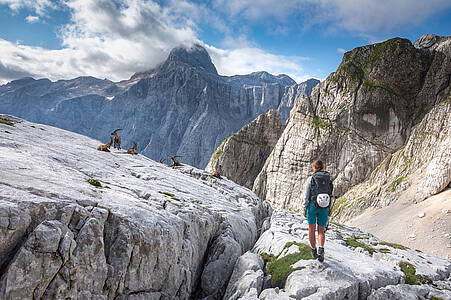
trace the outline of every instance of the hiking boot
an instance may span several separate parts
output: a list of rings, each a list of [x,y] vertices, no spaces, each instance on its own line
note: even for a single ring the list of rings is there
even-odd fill
[[[324,248],[322,247],[320,247],[318,251],[318,256],[317,254],[318,260],[319,262],[323,262],[324,260]]]
[[[318,258],[317,249],[316,248],[312,249],[314,248],[311,248],[311,253],[314,259]]]

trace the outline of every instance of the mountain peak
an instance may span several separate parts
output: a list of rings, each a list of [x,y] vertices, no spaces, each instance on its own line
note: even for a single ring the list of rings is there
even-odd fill
[[[195,67],[201,68],[208,72],[212,73],[217,74],[217,70],[213,64],[209,55],[205,48],[198,44],[194,44],[187,46],[183,45],[175,48],[171,51],[166,62],[166,63],[177,62],[181,62],[190,66]]]

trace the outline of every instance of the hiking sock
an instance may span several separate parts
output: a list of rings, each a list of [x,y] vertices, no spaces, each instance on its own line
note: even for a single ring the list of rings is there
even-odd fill
[[[318,260],[321,262],[325,261],[324,260],[324,247],[322,247],[320,246],[318,250]]]
[[[311,248],[311,253],[314,259],[315,257],[315,259],[318,258],[317,249],[315,248]]]

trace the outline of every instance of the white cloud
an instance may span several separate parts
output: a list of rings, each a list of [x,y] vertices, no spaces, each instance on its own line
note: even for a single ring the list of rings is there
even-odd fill
[[[48,9],[52,9],[56,7],[56,4],[50,0],[0,0],[0,4],[8,5],[10,9],[16,12],[21,9],[26,8],[34,10],[38,15],[43,16],[46,12]]]
[[[206,45],[206,47],[210,54],[213,62],[219,70],[221,74],[225,75],[248,74],[257,71],[266,71],[275,74],[286,74],[293,78],[295,81],[299,82],[312,77],[306,74],[301,66],[301,62],[306,60],[309,58],[302,57],[277,55],[266,52],[258,48],[248,47],[225,50]]]
[[[128,77],[135,72],[149,69],[164,60],[171,48],[182,44],[191,43],[197,40],[193,28],[183,23],[176,23],[176,19],[166,10],[157,4],[150,1],[134,0],[125,0],[120,2],[113,2],[109,0],[67,0],[63,3],[70,8],[72,22],[64,27],[61,32],[63,48],[59,50],[49,50],[44,48],[19,45],[0,39],[1,62],[9,72],[0,72],[0,79],[15,79],[11,70],[25,69],[31,75],[38,77],[47,77],[53,80],[73,78],[77,76],[88,75],[115,80],[120,80]]]
[[[341,48],[337,48],[337,52],[341,53],[345,53],[347,51],[345,49]]]
[[[172,0],[164,7],[152,1],[138,0],[120,0],[114,2],[110,0],[64,0],[63,4],[70,8],[71,22],[61,28],[60,36],[63,48],[58,50],[51,50],[40,47],[33,47],[0,39],[0,80],[11,80],[26,76],[38,78],[46,77],[52,80],[65,79],[88,75],[117,81],[129,78],[133,73],[151,69],[164,60],[172,48],[184,44],[200,42],[197,37],[197,23],[219,19],[212,12],[184,0]],[[209,46],[207,47],[220,74],[243,74],[263,70],[274,73],[286,73],[298,81],[304,79],[305,74],[300,65],[305,58],[284,56],[268,53],[248,41],[244,35],[237,38],[226,38],[222,46],[225,50]],[[230,37],[228,27],[223,23],[216,27]]]
[[[34,16],[30,15],[25,18],[26,22],[31,24],[35,23],[39,21],[39,17],[38,16]]]
[[[451,7],[451,0],[398,0],[394,1],[390,0],[288,0],[281,1],[277,0],[261,0],[257,3],[253,0],[214,0],[215,7],[224,11],[232,17],[245,18],[252,20],[264,20],[270,18],[278,20],[296,16],[306,26],[318,24],[326,24],[331,29],[343,29],[360,34],[370,34],[379,31],[389,32],[397,28],[420,25],[427,19]]]

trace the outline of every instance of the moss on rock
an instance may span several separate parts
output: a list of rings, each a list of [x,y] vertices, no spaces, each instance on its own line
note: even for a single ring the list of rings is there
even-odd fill
[[[96,179],[92,178],[90,178],[86,181],[90,184],[96,187],[102,187],[101,183]]]
[[[405,274],[406,278],[406,283],[411,285],[430,284],[432,283],[432,280],[426,277],[416,274],[416,270],[414,266],[412,264],[405,261],[402,261],[398,264],[401,269],[401,271]]]
[[[0,124],[6,124],[4,125],[14,126],[14,123],[8,120],[2,119],[0,119]]]
[[[311,250],[309,246],[305,244],[296,242],[289,242],[284,246],[284,250],[294,245],[298,246],[299,252],[289,254],[279,259],[271,254],[262,253],[261,255],[263,259],[267,262],[267,270],[271,275],[271,281],[272,285],[282,288],[284,288],[287,277],[294,271],[303,269],[303,267],[293,268],[292,265],[300,260],[307,260],[314,259],[311,254]]]
[[[381,242],[377,244],[380,245],[382,245],[387,246],[398,249],[403,250],[409,249],[409,248],[399,244],[387,242],[383,241],[385,242]]]
[[[359,242],[356,238],[346,238],[345,241],[347,245],[352,247],[355,248],[359,247],[364,249],[370,253],[371,254],[375,253],[376,251],[375,249],[369,246],[364,243]]]
[[[175,195],[174,194],[169,192],[159,191],[159,193],[170,197],[174,197]]]

